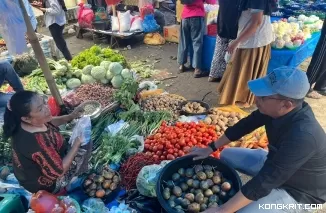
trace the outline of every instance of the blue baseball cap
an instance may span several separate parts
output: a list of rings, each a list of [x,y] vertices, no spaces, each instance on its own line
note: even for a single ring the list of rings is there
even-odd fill
[[[258,97],[275,95],[278,94],[288,98],[295,99],[303,99],[307,94],[310,88],[310,84],[307,77],[306,73],[295,68],[291,67],[282,67],[275,69],[270,73],[266,76],[255,80],[249,81],[248,84],[249,88],[254,95]]]

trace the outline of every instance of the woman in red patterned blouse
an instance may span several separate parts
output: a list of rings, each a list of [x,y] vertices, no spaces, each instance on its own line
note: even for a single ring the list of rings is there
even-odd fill
[[[35,92],[27,91],[24,91],[15,93],[9,102],[4,115],[4,124],[3,128],[5,137],[12,139],[12,145],[14,173],[20,184],[27,190],[34,193],[40,190],[45,190],[51,193],[56,193],[70,181],[65,178],[73,165],[73,161],[81,145],[81,140],[77,138],[69,150],[65,142],[63,137],[59,132],[59,126],[72,120],[80,116],[82,108],[77,108],[74,112],[69,115],[57,117],[52,117],[46,100]]]

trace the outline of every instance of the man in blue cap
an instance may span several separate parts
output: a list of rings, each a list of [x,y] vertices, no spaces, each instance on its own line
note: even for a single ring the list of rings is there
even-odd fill
[[[247,184],[226,203],[216,208],[210,208],[204,213],[231,213],[236,212],[240,213],[279,212],[313,212],[316,204],[320,206],[326,202],[326,134],[316,119],[310,106],[303,100],[308,92],[310,87],[306,74],[294,68],[286,67],[276,69],[265,77],[248,82],[249,88],[256,97],[256,104],[258,109],[225,131],[225,134],[206,148],[195,148],[191,154],[195,160],[206,158],[220,147],[237,140],[260,127],[265,126],[267,135],[269,141],[268,152],[262,149],[228,148],[224,149],[221,154],[221,159],[234,168],[253,177]]]

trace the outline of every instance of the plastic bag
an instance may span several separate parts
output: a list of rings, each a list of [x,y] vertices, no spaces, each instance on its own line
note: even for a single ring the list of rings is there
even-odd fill
[[[130,30],[131,18],[130,12],[129,10],[125,12],[120,12],[118,13],[119,25],[119,32],[126,32]]]
[[[99,7],[95,13],[95,20],[99,21],[100,20],[104,20],[108,19],[108,15],[105,8],[103,7]]]
[[[144,196],[139,194],[138,190],[136,190],[132,192],[125,198],[123,198],[130,207],[142,213],[156,213],[163,212],[160,204],[156,198],[152,198]]]
[[[85,28],[92,28],[92,23],[94,19],[95,16],[93,10],[91,8],[85,7],[83,3],[80,3],[79,6],[80,7],[78,13],[78,22],[80,27]]]
[[[156,197],[156,186],[160,172],[164,166],[170,162],[171,161],[162,161],[161,164],[157,165],[157,164],[146,166],[142,168],[137,177],[136,184],[139,193],[145,196],[152,197]]]
[[[97,198],[90,198],[86,200],[85,200],[82,205],[82,211],[85,213],[95,213],[102,212],[104,213],[109,212],[109,209],[107,208],[106,207],[102,200]]]
[[[55,97],[50,97],[48,100],[48,105],[52,116],[56,116],[60,115],[60,106],[59,106],[54,98]]]
[[[159,26],[154,18],[154,15],[152,14],[148,14],[150,15],[146,15],[144,19],[142,24],[143,30],[145,33],[149,33],[154,32],[159,30],[160,26]]]
[[[111,15],[112,30],[113,31],[119,31],[119,21],[118,17],[112,16]]]
[[[139,142],[136,144],[138,144],[138,148],[134,148],[127,150],[126,155],[129,156],[133,155],[137,153],[140,153],[144,151],[144,147],[145,141],[143,136],[135,135],[130,138],[131,143],[133,141]]]
[[[138,16],[136,17],[134,17],[131,23],[130,31],[132,32],[133,31],[142,31],[142,19]]]
[[[72,146],[76,138],[80,137],[81,141],[82,141],[81,146],[87,145],[90,141],[91,137],[91,122],[90,117],[86,116],[88,117],[83,117],[78,120],[75,127],[74,128],[71,136],[69,140],[69,144]]]
[[[110,126],[107,126],[105,130],[113,135],[117,134],[120,131],[124,128],[127,128],[129,126],[128,123],[124,122],[126,121],[121,120],[117,122],[109,125]]]
[[[0,33],[4,40],[5,40],[8,51],[10,55],[22,54],[28,51],[25,36],[27,30],[25,23],[19,4],[18,0],[2,0],[0,3]]]
[[[158,33],[149,33],[145,35],[144,39],[144,43],[150,45],[161,45],[165,44],[165,39]]]
[[[149,4],[148,4],[146,5],[145,5],[141,7],[139,7],[140,9],[140,16],[143,20],[144,19],[146,15],[154,14],[154,10],[153,5]]]

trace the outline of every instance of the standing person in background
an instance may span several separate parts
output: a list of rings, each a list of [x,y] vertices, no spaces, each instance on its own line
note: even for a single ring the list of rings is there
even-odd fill
[[[210,82],[215,82],[220,81],[223,75],[227,65],[225,58],[229,44],[232,40],[236,39],[238,30],[238,22],[241,14],[239,9],[241,0],[219,0],[219,11],[217,19],[217,28],[218,28],[217,32],[215,49],[212,61],[211,66],[210,72],[208,80]]]
[[[15,92],[22,91],[24,90],[23,86],[19,78],[14,69],[9,62],[5,61],[0,61],[0,87],[3,85],[4,81],[7,81],[11,87],[12,87]],[[12,96],[13,94],[8,93],[4,93],[0,92],[0,112],[3,111],[4,113],[5,106],[6,108],[8,102]]]
[[[66,17],[65,13],[67,9],[65,5],[64,0],[44,0],[43,5],[44,8],[40,8],[40,10],[44,12],[45,22],[46,27],[48,27],[53,38],[59,50],[60,50],[67,61],[71,61],[72,57],[68,48],[65,40],[63,34],[64,26],[66,23]]]
[[[323,96],[326,96],[326,21],[324,21],[321,33],[321,36],[318,43],[313,55],[312,59],[307,71],[307,74],[311,88],[308,94],[307,93],[307,97],[315,99],[319,99]],[[312,85],[315,84],[314,86]]]
[[[38,23],[36,18],[32,7],[28,0],[23,0],[24,5],[26,10],[31,22],[33,28],[36,33],[37,30],[37,23]]]
[[[180,65],[179,70],[180,74],[188,69],[184,66],[187,62],[189,50],[193,55],[189,57],[193,59],[191,64],[194,69],[195,67],[194,77],[196,78],[204,76],[204,74],[201,69],[202,69],[202,51],[204,31],[205,24],[204,23],[205,12],[204,7],[204,0],[193,0],[192,4],[185,4],[181,16],[182,20],[181,21],[180,36],[178,48],[178,64]]]
[[[270,21],[270,15],[272,11],[272,0],[245,0],[241,6],[242,12],[239,21],[239,31],[237,39],[230,43],[228,49],[228,53],[232,54],[232,58],[227,67],[218,89],[219,93],[221,94],[219,103],[224,105],[233,105],[237,103],[241,107],[250,107],[254,102],[254,97],[247,86],[247,82],[264,76],[266,75],[268,65],[271,55],[271,43],[274,39],[271,22]]]

